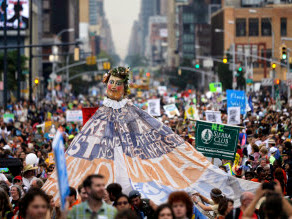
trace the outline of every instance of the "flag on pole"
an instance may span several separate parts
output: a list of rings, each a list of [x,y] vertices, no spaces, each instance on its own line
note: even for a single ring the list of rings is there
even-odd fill
[[[61,203],[61,207],[63,211],[65,208],[66,198],[69,194],[70,193],[69,186],[67,170],[66,161],[65,157],[63,139],[62,134],[63,133],[58,130],[55,136],[52,144],[54,153],[58,182],[59,192]]]

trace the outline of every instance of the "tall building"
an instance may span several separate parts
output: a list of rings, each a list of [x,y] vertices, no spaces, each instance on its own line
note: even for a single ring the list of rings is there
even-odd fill
[[[56,0],[41,0],[43,17],[42,24],[43,27],[42,32],[42,43],[44,44],[48,43],[52,44],[57,43],[62,43],[75,42],[79,37],[79,14],[83,14],[79,12],[79,3],[86,0],[83,0],[64,0],[60,1]],[[47,83],[50,78],[50,74],[53,72],[53,67],[57,68],[60,64],[65,62],[67,56],[73,53],[75,45],[70,46],[58,47],[46,47],[42,48],[42,52],[43,56],[42,60],[43,64],[43,74],[45,89],[47,88]]]
[[[142,51],[145,51],[146,45],[146,38],[148,34],[148,26],[149,18],[152,16],[157,14],[157,0],[142,0],[141,3],[140,19],[139,20],[141,24],[142,32],[142,36],[143,38],[141,44],[142,42]]]
[[[237,64],[237,68],[240,64],[247,72],[246,76],[255,81],[261,81],[262,78],[270,78],[271,63],[269,61],[259,58],[261,57],[269,59],[272,58],[280,62],[281,58],[280,48],[284,43],[288,48],[292,48],[292,42],[284,40],[284,37],[292,37],[292,25],[288,25],[292,23],[292,4],[272,4],[262,7],[243,7],[239,8],[233,7],[226,7],[216,13],[212,16],[212,42],[217,42],[212,45],[212,56],[223,56],[227,51],[231,52],[231,46],[234,45],[235,49],[235,61]],[[275,77],[286,81],[286,74],[287,70],[285,65],[280,67],[279,63],[276,68],[276,73]]]
[[[30,34],[29,30],[30,26],[30,20],[32,17],[32,44],[36,45],[41,43],[42,24],[41,20],[42,16],[42,9],[41,2],[37,0],[32,0],[32,14],[30,14],[30,1],[20,1],[21,6],[22,10],[21,12],[22,20],[20,24],[20,33],[19,37],[20,41],[20,46],[29,45],[30,43]],[[17,6],[15,1],[7,1],[7,46],[13,46],[17,45],[18,39],[17,29],[18,25],[17,18],[16,14],[14,14],[14,7],[18,7]],[[32,49],[34,57],[32,57],[32,78],[42,76],[42,61],[39,57],[41,54],[41,47],[36,47]],[[22,73],[25,74],[25,79],[21,83],[21,96],[27,98],[28,98],[29,78],[28,72],[21,69]],[[0,45],[4,47],[4,30],[4,23],[5,22],[1,21],[0,28]],[[20,48],[20,55],[24,55],[29,59],[29,48]],[[3,96],[4,95],[0,95],[0,103],[3,103]],[[26,63],[26,68],[30,67],[28,60]],[[16,83],[16,73],[13,79]],[[8,92],[8,100],[10,97],[10,92]],[[13,94],[16,98],[16,90]],[[12,90],[9,86],[7,90]],[[8,53],[12,51],[9,48]],[[0,69],[0,72],[3,72],[3,69]],[[0,53],[4,52],[2,49]],[[0,16],[3,16],[2,12]],[[16,51],[16,48],[12,49]],[[2,94],[2,89],[0,92]]]
[[[128,47],[128,51],[127,55],[130,56],[137,56],[142,54],[142,43],[141,45],[142,39],[142,33],[141,29],[142,29],[139,22],[138,21],[134,21],[131,32],[130,39]]]
[[[149,19],[149,29],[148,27],[149,32],[147,37],[146,40],[146,56],[149,61],[151,66],[155,66],[163,64],[165,62],[167,47],[167,17],[163,16],[151,16]]]

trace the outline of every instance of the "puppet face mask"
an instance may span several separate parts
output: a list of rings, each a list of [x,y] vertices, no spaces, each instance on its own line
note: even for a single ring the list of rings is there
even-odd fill
[[[107,84],[107,94],[108,98],[118,101],[119,101],[123,98],[124,92],[124,83],[122,79],[118,77],[114,76],[111,75]]]

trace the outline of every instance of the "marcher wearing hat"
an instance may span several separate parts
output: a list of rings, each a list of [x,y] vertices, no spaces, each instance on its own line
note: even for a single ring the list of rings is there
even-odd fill
[[[273,166],[273,164],[276,159],[274,156],[277,150],[277,148],[276,147],[272,147],[270,148],[270,152],[271,156],[270,154],[269,160],[270,164],[272,164]]]
[[[39,168],[38,167],[31,165],[26,165],[23,170],[23,184],[29,189],[31,185],[32,182],[36,179],[38,179],[35,176],[35,170]]]
[[[136,211],[137,215],[142,219],[145,217],[147,217],[147,219],[151,219],[154,218],[155,212],[157,208],[157,207],[154,203],[154,202],[149,199],[143,199],[142,200],[141,195],[138,191],[134,190],[129,193],[129,199],[132,206],[132,209]]]

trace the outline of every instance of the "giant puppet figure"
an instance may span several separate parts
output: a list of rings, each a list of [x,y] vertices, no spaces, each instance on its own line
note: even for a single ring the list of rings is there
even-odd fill
[[[143,196],[149,198],[158,204],[166,201],[170,192],[177,190],[184,190],[188,192],[199,192],[207,197],[211,189],[215,187],[219,188],[229,197],[238,202],[240,194],[244,191],[253,191],[258,185],[255,183],[243,180],[230,176],[212,164],[200,153],[176,134],[167,126],[154,118],[144,111],[133,105],[131,101],[126,98],[129,90],[129,68],[119,67],[113,69],[106,74],[103,81],[107,87],[106,96],[103,102],[103,106],[99,108],[93,116],[84,126],[81,131],[75,138],[66,152],[66,159],[70,186],[76,187],[82,183],[84,178],[90,174],[99,173],[105,176],[107,183],[117,182],[121,184],[123,188],[123,192],[127,193],[134,189],[140,191]],[[58,198],[56,174],[54,172],[44,186],[46,191]]]

